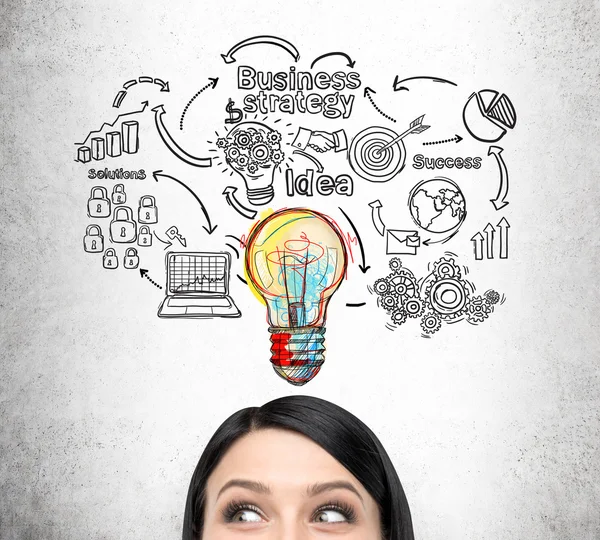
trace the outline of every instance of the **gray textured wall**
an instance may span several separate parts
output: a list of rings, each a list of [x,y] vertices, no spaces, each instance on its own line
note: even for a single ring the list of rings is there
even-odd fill
[[[126,2],[20,2],[2,1],[0,20],[1,321],[0,406],[0,539],[177,539],[189,477],[208,437],[230,412],[288,393],[309,393],[332,400],[358,414],[379,434],[395,463],[410,500],[418,539],[592,540],[600,537],[598,282],[599,64],[600,2],[588,0],[420,2]],[[469,237],[488,219],[481,209],[495,189],[493,179],[470,182],[472,225],[452,247],[469,265],[473,282],[505,293],[507,300],[484,326],[455,325],[424,341],[414,326],[388,333],[382,312],[372,305],[360,312],[343,309],[344,302],[360,301],[373,277],[385,274],[386,260],[365,208],[367,188],[359,182],[350,208],[362,230],[373,267],[367,277],[354,271],[331,306],[326,367],[309,386],[297,391],[275,377],[269,368],[267,335],[262,308],[235,279],[231,288],[245,316],[235,322],[162,322],[154,315],[162,294],[137,276],[102,272],[80,248],[90,181],[74,159],[73,144],[91,128],[114,116],[110,106],[116,90],[126,79],[147,73],[171,81],[174,115],[208,77],[225,69],[218,54],[242,38],[267,32],[284,36],[301,47],[304,61],[330,50],[344,50],[356,57],[364,84],[378,89],[383,100],[394,75],[443,75],[459,82],[460,94],[489,86],[509,93],[519,113],[518,127],[502,142],[510,169],[511,260],[474,264]],[[147,150],[126,164],[127,168],[164,169],[183,174],[186,170],[163,149],[147,116]],[[223,232],[230,212],[219,192],[200,188]],[[194,207],[181,194],[172,200],[161,190],[166,215],[193,213]],[[162,98],[150,90],[132,97],[129,103]],[[224,185],[219,177],[198,175],[194,180]],[[336,209],[341,200],[320,202],[323,210]],[[395,112],[407,122],[409,112],[396,102]],[[374,112],[357,104],[357,118]],[[215,118],[221,119],[223,93]],[[231,231],[244,232],[238,220]],[[476,150],[467,140],[463,152]],[[486,178],[498,174],[491,164]],[[206,134],[195,140],[202,149]]]

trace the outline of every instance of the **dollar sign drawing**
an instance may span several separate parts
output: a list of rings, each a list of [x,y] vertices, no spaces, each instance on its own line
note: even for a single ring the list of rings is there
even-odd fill
[[[225,121],[226,124],[234,124],[239,122],[242,120],[243,114],[242,110],[234,107],[235,103],[230,97],[228,103],[226,106],[226,112],[229,113],[229,118],[226,118]]]

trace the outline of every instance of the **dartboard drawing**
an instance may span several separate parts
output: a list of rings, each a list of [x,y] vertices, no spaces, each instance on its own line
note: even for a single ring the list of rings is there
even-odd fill
[[[355,173],[367,181],[380,183],[388,181],[401,172],[405,165],[406,151],[403,140],[399,140],[386,149],[382,150],[385,145],[397,139],[398,135],[390,129],[382,127],[371,127],[362,131],[355,136],[350,147],[348,157],[351,167]]]

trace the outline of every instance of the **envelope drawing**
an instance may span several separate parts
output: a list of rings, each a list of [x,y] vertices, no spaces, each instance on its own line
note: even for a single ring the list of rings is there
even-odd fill
[[[387,230],[386,247],[386,253],[389,255],[417,255],[417,248],[420,247],[421,243],[418,231],[389,229]]]

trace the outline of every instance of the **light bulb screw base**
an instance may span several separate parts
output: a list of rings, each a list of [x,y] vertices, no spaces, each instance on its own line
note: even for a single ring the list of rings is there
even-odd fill
[[[310,327],[288,328],[270,327],[271,339],[272,344],[271,349],[272,355],[271,362],[276,373],[290,383],[296,386],[302,386],[311,380],[316,376],[325,360],[325,350],[324,339],[325,327]]]
[[[252,205],[257,206],[261,206],[266,204],[270,202],[274,197],[274,189],[272,185],[262,188],[247,188],[247,196],[248,200]]]

